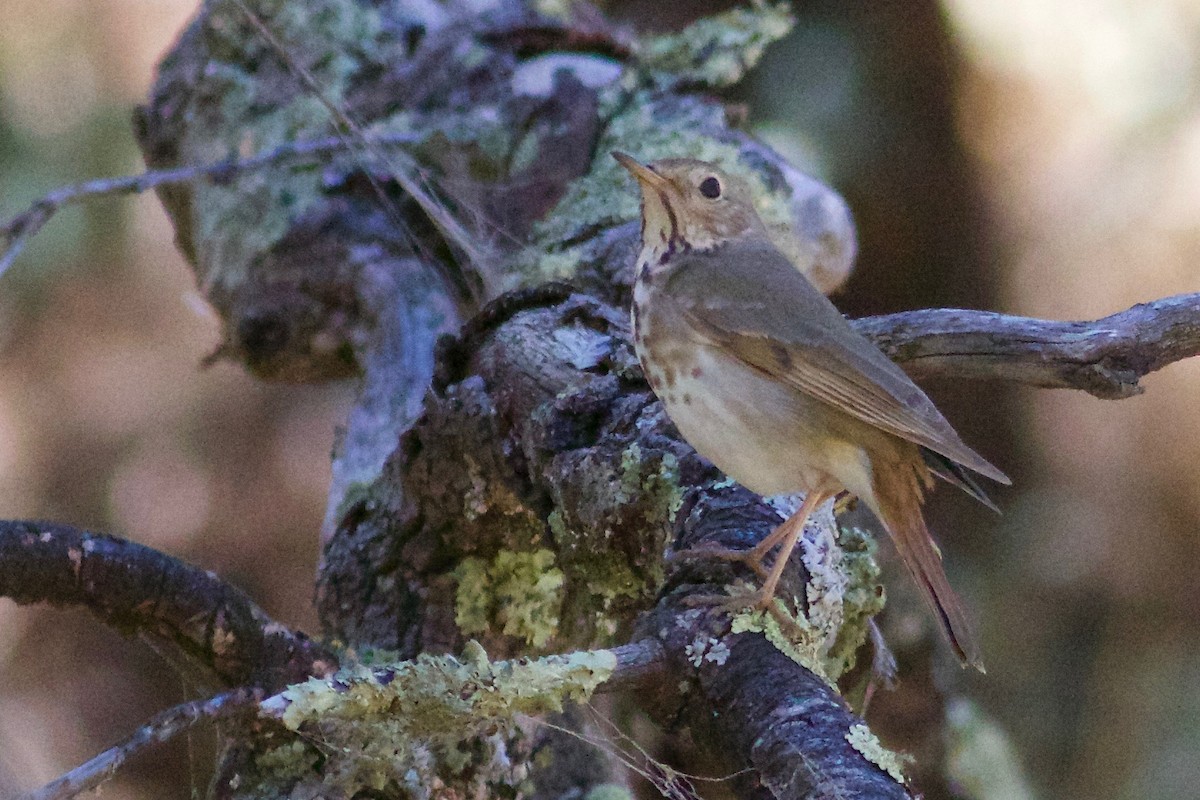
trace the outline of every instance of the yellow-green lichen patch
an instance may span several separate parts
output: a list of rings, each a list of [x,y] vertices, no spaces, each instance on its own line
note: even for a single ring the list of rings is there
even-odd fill
[[[841,625],[826,657],[831,674],[841,675],[855,665],[858,651],[867,637],[869,621],[883,610],[887,598],[880,580],[880,569],[875,558],[876,542],[868,532],[858,528],[839,528],[837,540],[841,551],[841,561],[839,570],[844,577],[844,582],[841,600]]]
[[[792,614],[788,604],[779,598],[774,599],[778,615],[758,610],[743,611],[734,618],[733,632],[759,632],[766,636],[778,649],[834,687],[838,679],[854,666],[858,650],[867,637],[869,620],[883,608],[883,591],[878,581],[879,570],[874,558],[874,542],[867,533],[857,529],[844,530],[835,535],[836,523],[827,508],[823,508],[807,523],[797,550],[809,576],[804,604],[792,603],[793,608],[807,608],[807,613]]]
[[[553,498],[556,508],[549,514],[548,523],[561,564],[568,577],[570,590],[563,618],[572,620],[573,643],[583,647],[605,641],[656,593],[663,579],[663,555],[670,534],[671,524],[683,498],[677,458],[669,452],[646,450],[633,442],[615,455],[597,449],[576,452],[558,466],[571,474],[570,482],[555,486]]]
[[[739,7],[697,21],[678,33],[643,38],[636,47],[640,62],[654,77],[660,85],[669,86],[685,83],[722,87],[736,83],[758,62],[767,46],[787,35],[796,23],[787,3],[772,3],[761,0],[750,7]]]
[[[851,727],[845,736],[847,742],[858,752],[889,775],[898,783],[905,784],[904,767],[909,758],[896,753],[884,747],[874,733],[864,724],[858,724]]]
[[[348,666],[329,679],[313,679],[291,687],[261,704],[262,714],[280,719],[284,725],[316,743],[328,759],[322,771],[327,783],[350,791],[409,783],[439,774],[452,774],[472,760],[472,742],[497,743],[509,735],[520,735],[514,722],[516,715],[539,715],[562,710],[564,702],[584,700],[611,675],[617,661],[610,651],[590,651],[530,660],[489,662],[481,647],[474,643],[461,658],[423,655],[414,660],[370,667],[360,664]]]
[[[636,497],[645,509],[644,515],[647,522],[652,524],[673,523],[677,511],[682,504],[683,492],[679,482],[679,466],[674,454],[664,453],[660,459],[647,460],[638,444],[634,443],[623,451],[620,469],[619,502],[626,502]]]
[[[822,644],[823,636],[801,615],[792,615],[783,601],[777,597],[774,602],[778,611],[788,622],[786,631],[775,614],[758,608],[745,610],[734,616],[731,628],[731,633],[759,633],[766,637],[777,649],[824,681],[836,690],[836,677],[828,674]]]
[[[320,751],[306,741],[293,739],[278,746],[270,748],[255,757],[255,765],[261,772],[269,774],[280,784],[293,780],[300,780],[310,777],[315,766],[322,758]]]
[[[591,554],[564,560],[564,568],[574,589],[568,596],[562,613],[564,618],[572,620],[571,632],[563,641],[582,646],[608,643],[630,616],[629,612],[618,609],[618,604],[627,606],[637,598],[651,596],[657,587],[657,579],[640,579],[622,553],[604,547],[587,549],[586,536],[580,536],[566,527],[561,510],[555,509],[549,515],[548,522],[556,544],[562,552],[573,551]]]
[[[557,631],[562,600],[563,572],[555,566],[555,557],[553,551],[542,549],[533,552],[501,551],[489,562],[475,557],[464,559],[454,573],[458,585],[455,597],[456,622],[462,631],[469,634],[499,630],[507,635],[521,638],[534,647],[543,647]]]

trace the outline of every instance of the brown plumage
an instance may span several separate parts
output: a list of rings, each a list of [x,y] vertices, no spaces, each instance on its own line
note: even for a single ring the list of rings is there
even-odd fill
[[[960,660],[982,669],[982,660],[967,614],[946,579],[938,550],[920,514],[923,491],[935,473],[987,502],[966,469],[1006,483],[1007,477],[966,445],[923,392],[875,346],[855,331],[837,310],[769,240],[746,185],[707,162],[672,158],[645,167],[624,154],[613,154],[641,183],[643,195],[643,249],[638,261],[633,314],[635,345],[648,377],[680,431],[696,449],[741,484],[764,495],[805,491],[804,506],[745,558],[755,565],[776,543],[782,546],[759,599],[769,604],[781,571],[813,507],[844,488],[861,498],[883,523]]]

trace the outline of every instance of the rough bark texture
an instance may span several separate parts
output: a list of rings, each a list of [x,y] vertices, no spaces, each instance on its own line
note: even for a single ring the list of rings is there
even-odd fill
[[[1139,379],[1171,363],[1200,354],[1200,294],[1186,294],[1145,303],[1095,321],[1065,322],[1033,319],[987,312],[939,308],[856,320],[854,326],[917,377],[946,376],[1010,381],[1046,388],[1068,388],[1081,390],[1105,399],[1123,399],[1143,392]]]
[[[22,604],[39,603],[86,608],[118,631],[152,636],[179,649],[191,665],[207,668],[223,686],[255,685],[270,693],[310,675],[325,675],[337,668],[337,657],[324,646],[271,620],[266,614],[243,593],[212,574],[141,545],[111,536],[83,531],[65,525],[42,522],[0,521],[0,595]]]

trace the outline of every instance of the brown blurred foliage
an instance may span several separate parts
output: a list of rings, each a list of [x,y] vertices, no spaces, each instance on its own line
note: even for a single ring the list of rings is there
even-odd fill
[[[1054,0],[845,3],[797,2],[801,23],[731,100],[746,103],[763,136],[846,194],[861,228],[859,270],[837,302],[851,315],[937,305],[961,305],[1058,318],[1096,317],[1154,297],[1200,289],[1200,3],[1191,0],[1081,5]],[[946,490],[936,493],[930,519],[946,546],[950,572],[981,618],[990,673],[981,679],[946,670],[940,688],[976,697],[1010,734],[1036,785],[1046,797],[1173,798],[1191,796],[1200,780],[1200,659],[1200,416],[1194,412],[1200,365],[1184,362],[1148,379],[1146,396],[1122,402],[980,385],[936,386],[933,392],[965,437],[1014,476],[1016,487],[997,496],[1006,514],[997,519]],[[281,620],[315,631],[310,596],[333,430],[351,397],[349,387],[268,386],[252,380],[234,365],[198,366],[217,341],[217,322],[205,312],[155,199],[103,201],[55,220],[0,285],[0,515],[49,518],[115,532],[202,564],[240,585]],[[7,217],[54,185],[139,169],[127,117],[150,83],[154,61],[195,7],[181,0],[8,0],[0,6],[0,215]],[[0,795],[43,782],[114,741],[156,710],[198,693],[194,680],[142,644],[119,639],[83,616],[0,603]],[[204,788],[205,735],[144,758],[105,790],[108,797],[184,797]],[[719,5],[639,2],[607,3],[613,14],[658,28],[674,27]],[[912,640],[902,580],[892,580],[888,632],[903,655]],[[874,714],[899,720],[926,712],[912,692],[880,697]]]

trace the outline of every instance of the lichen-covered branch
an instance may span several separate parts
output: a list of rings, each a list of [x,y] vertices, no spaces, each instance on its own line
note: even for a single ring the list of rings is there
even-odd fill
[[[92,533],[61,524],[20,521],[0,521],[0,595],[21,604],[44,603],[85,608],[119,631],[149,635],[175,645],[195,665],[210,669],[225,686],[254,685],[271,692],[312,675],[323,675],[337,667],[337,659],[327,648],[272,620],[242,592],[210,573],[144,546],[104,534]]]
[[[678,605],[686,595],[719,593],[744,575],[725,566],[668,563],[668,554],[710,538],[734,547],[753,544],[780,519],[774,508],[729,483],[679,438],[644,383],[626,337],[630,270],[637,245],[637,194],[606,152],[619,147],[646,159],[685,154],[715,161],[747,178],[778,245],[826,290],[844,279],[855,253],[853,227],[841,198],[748,136],[722,104],[693,90],[735,82],[789,22],[784,3],[759,3],[666,37],[629,37],[575,4],[498,2],[478,8],[385,0],[257,0],[252,25],[238,3],[209,0],[164,63],[152,97],[139,114],[139,139],[152,168],[219,161],[247,147],[263,153],[291,139],[323,136],[336,120],[357,147],[314,170],[271,168],[219,186],[203,182],[160,189],[183,249],[227,328],[220,355],[240,360],[267,379],[318,380],[360,374],[364,390],[338,449],[318,581],[318,609],[327,633],[363,652],[385,649],[391,662],[458,654],[472,638],[501,660],[607,647],[633,636],[637,616],[667,594],[640,639],[656,641],[682,677],[659,681],[650,694],[698,719],[723,711],[713,754],[726,752],[756,773],[742,794],[805,792],[812,796],[904,796],[864,727],[840,706],[833,686],[855,660],[869,618],[881,605],[869,539],[837,528],[828,514],[809,530],[786,582],[796,621],[786,632],[772,618],[728,617]],[[477,732],[413,768],[456,793],[556,785],[582,796],[605,778],[591,757],[534,760],[538,736],[491,739]],[[336,771],[334,786],[322,784],[319,746],[278,731],[229,751],[218,785],[222,796],[287,794],[294,786],[333,794],[379,772]],[[426,207],[403,192],[411,175],[390,175],[370,136],[410,135],[406,151],[434,196],[496,252],[499,287],[513,290],[482,311],[463,287],[473,279]],[[920,337],[866,321],[901,360]],[[375,788],[387,795],[428,792],[399,777]],[[909,361],[922,367],[945,363],[962,348]],[[979,373],[986,356],[955,361]],[[1111,356],[1096,361],[1126,381]],[[435,351],[434,340],[467,326]],[[781,674],[795,691],[778,696]]]
[[[977,311],[950,309],[931,309],[856,320],[852,323],[913,375],[1000,380],[1048,388],[1079,389],[1104,399],[1123,399],[1143,392],[1138,379],[1171,363],[1200,354],[1200,293],[1180,295],[1148,302],[1094,321],[1060,322]]]
[[[618,665],[614,652],[602,650],[539,658],[492,662],[479,644],[469,641],[461,657],[421,655],[412,660],[354,664],[327,678],[312,678],[262,702],[260,712],[319,745],[327,755],[321,773],[321,791],[356,797],[361,790],[401,790],[418,797],[423,788],[448,779],[465,780],[482,789],[502,783],[519,786],[528,767],[511,755],[528,747],[532,733],[525,718],[559,713],[571,701],[586,701],[600,684],[612,677]],[[296,748],[298,739],[280,745],[287,753]],[[463,773],[472,765],[477,776],[472,780]]]

